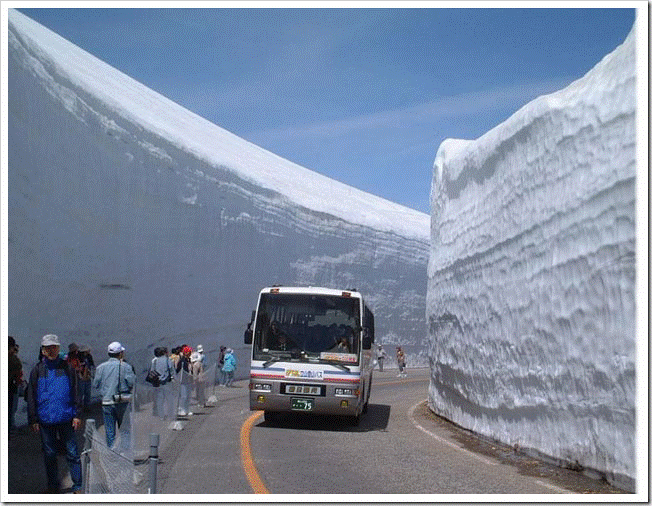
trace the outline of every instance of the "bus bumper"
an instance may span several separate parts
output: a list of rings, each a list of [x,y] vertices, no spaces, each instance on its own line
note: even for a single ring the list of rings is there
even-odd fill
[[[359,385],[337,385],[338,389],[352,392],[352,394],[342,394],[338,395],[334,394],[335,387],[328,387],[326,396],[311,396],[282,394],[265,391],[250,390],[250,410],[261,410],[273,412],[303,413],[321,415],[341,415],[354,416],[360,413],[361,407],[360,395],[355,395]],[[329,394],[331,389],[333,393]]]

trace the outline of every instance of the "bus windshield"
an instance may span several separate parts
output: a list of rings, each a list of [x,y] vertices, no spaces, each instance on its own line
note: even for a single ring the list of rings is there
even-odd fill
[[[262,293],[260,299],[255,328],[253,358],[257,360],[275,361],[280,360],[299,360],[355,364],[359,363],[360,333],[360,302],[359,298],[316,294],[276,294]]]

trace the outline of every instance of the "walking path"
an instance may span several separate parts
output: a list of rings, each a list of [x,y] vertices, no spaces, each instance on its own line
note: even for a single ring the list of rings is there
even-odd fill
[[[43,494],[47,487],[47,481],[40,436],[31,429],[24,421],[14,433],[10,435],[7,445],[8,460],[7,465],[7,489],[2,493],[17,494]],[[61,486],[64,492],[72,486],[63,448],[59,452],[59,469],[61,480]],[[101,421],[102,417],[100,404],[93,404],[90,412],[83,414],[83,422],[90,417]],[[76,432],[80,452],[84,445],[83,429]],[[2,499],[6,500],[6,496]]]
[[[22,401],[15,421],[19,427],[9,438],[7,445],[7,485],[3,492],[3,502],[15,498],[8,498],[5,494],[43,494],[47,486],[45,467],[41,446],[40,436],[27,425],[26,415],[21,408],[24,402]],[[162,456],[169,446],[174,445],[177,438],[183,439],[185,430],[172,430],[166,422],[165,433],[161,435],[159,453]],[[93,403],[89,412],[82,415],[83,428],[87,419],[93,419],[100,433],[100,438],[104,438],[102,409],[100,402]],[[66,493],[72,485],[63,448],[59,451],[59,469],[62,493]],[[217,404],[235,395],[245,387],[245,382],[237,380],[234,384],[237,388],[219,387],[215,389]],[[145,427],[151,421],[151,425],[161,426],[160,420],[151,416],[152,402],[141,405],[138,414]],[[180,417],[177,427],[190,429],[193,425],[201,423],[201,418],[194,415],[190,417]],[[76,432],[80,453],[84,447],[84,428]],[[212,409],[212,406],[205,407],[191,406],[196,415],[200,415]],[[134,456],[138,459],[147,458],[149,447]],[[165,460],[159,464],[159,475],[165,476]],[[147,483],[142,483],[137,488],[146,494]],[[207,393],[207,398],[214,394],[211,388]],[[140,434],[139,438],[146,440],[148,436]]]

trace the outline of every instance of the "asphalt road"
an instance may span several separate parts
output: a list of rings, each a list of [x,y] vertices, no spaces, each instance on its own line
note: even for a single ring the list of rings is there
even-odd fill
[[[219,388],[217,406],[192,410],[196,413],[161,455],[158,492],[166,494],[212,494],[245,494],[260,493],[283,494],[329,494],[369,494],[398,494],[394,499],[400,502],[402,494],[508,494],[623,493],[603,482],[592,479],[573,471],[558,468],[476,437],[433,415],[425,405],[428,383],[428,370],[408,370],[408,378],[396,378],[396,371],[375,372],[368,412],[356,428],[336,417],[306,417],[292,416],[273,425],[264,422],[260,412],[249,412],[247,382],[240,381],[235,388]]]

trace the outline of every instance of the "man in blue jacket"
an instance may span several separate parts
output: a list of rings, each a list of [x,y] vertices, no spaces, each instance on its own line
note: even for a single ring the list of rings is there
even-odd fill
[[[44,357],[31,371],[28,390],[28,420],[34,431],[40,433],[47,477],[47,493],[60,493],[57,460],[57,436],[62,440],[66,450],[66,456],[73,484],[72,493],[81,493],[82,477],[80,456],[74,431],[81,428],[80,408],[81,402],[77,385],[77,375],[59,355],[60,345],[58,337],[49,333],[41,339],[41,349]]]

